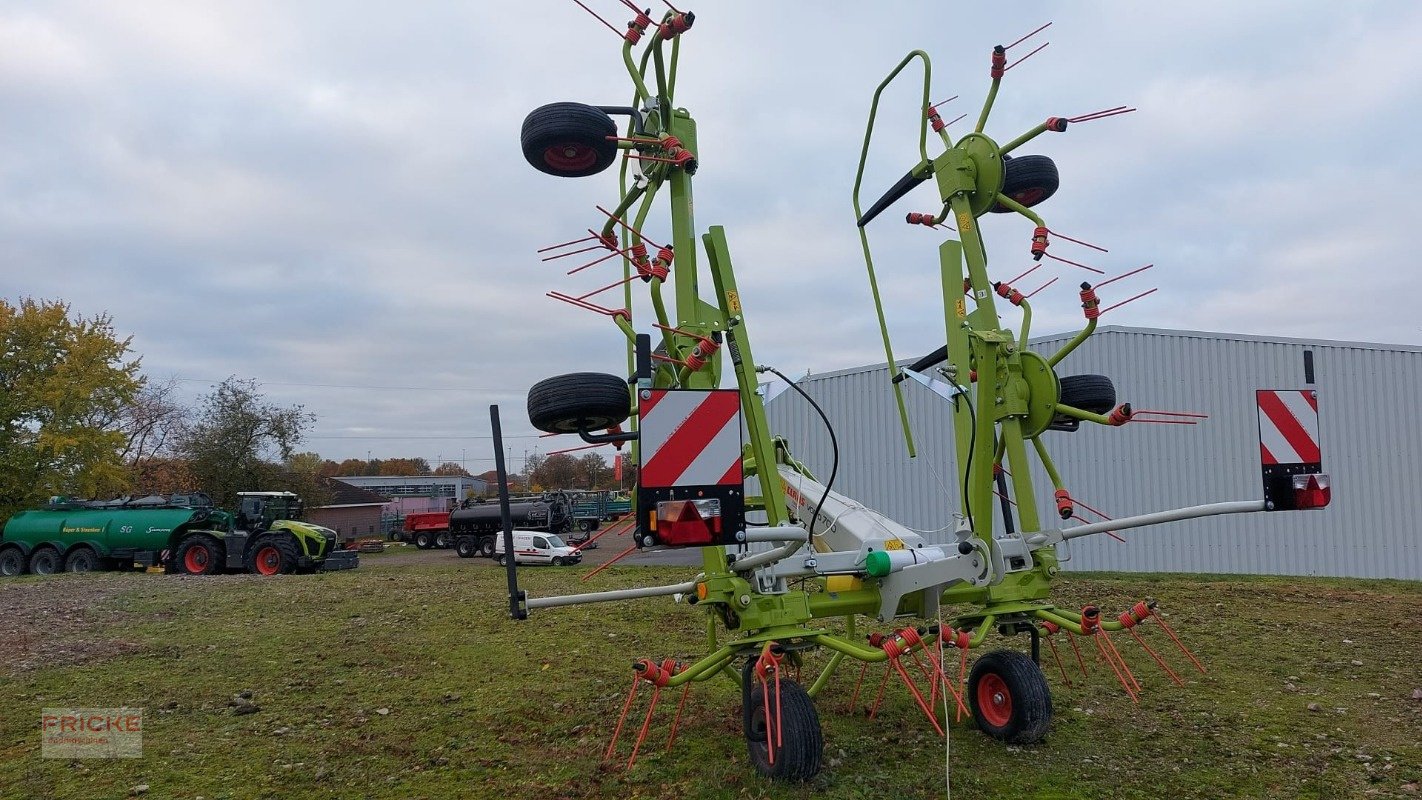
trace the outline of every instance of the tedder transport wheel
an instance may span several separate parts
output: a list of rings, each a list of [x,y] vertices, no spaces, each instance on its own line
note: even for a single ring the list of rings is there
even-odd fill
[[[1052,159],[1041,154],[1015,157],[1004,157],[1004,178],[1001,192],[1025,207],[1032,207],[1050,198],[1059,187],[1059,173]],[[1001,213],[1011,211],[1007,207],[995,203],[991,211]]]
[[[617,124],[604,112],[592,106],[570,102],[559,102],[542,106],[529,113],[522,124],[521,143],[526,160],[536,169],[548,174],[564,177],[581,177],[599,173],[611,165],[617,156],[617,143],[606,137],[617,136]]]
[[[87,573],[95,570],[98,565],[98,557],[90,547],[78,547],[68,554],[64,562],[64,571],[74,573]]]
[[[1060,403],[1094,413],[1107,414],[1116,407],[1116,393],[1111,380],[1104,375],[1087,375],[1067,376],[1060,378]]]
[[[808,781],[822,769],[823,736],[813,700],[797,682],[782,677],[780,681],[780,738],[775,747],[773,765],[770,760],[764,692],[758,682],[752,686],[745,732],[749,755],[756,770],[763,776],[783,781]],[[770,717],[773,723],[776,710],[772,704]],[[774,684],[772,680],[770,700],[774,702]],[[745,678],[754,680],[747,671]]]
[[[414,542],[417,548],[422,550],[429,549],[433,546],[433,538],[429,532],[422,531],[415,535]]]
[[[480,540],[478,551],[479,555],[483,557],[493,557],[495,550],[495,544],[492,537],[485,537]]]
[[[1052,716],[1052,705],[1049,687],[1038,665],[1026,655],[1017,651],[1000,649],[988,653],[978,658],[971,671],[968,686],[968,698],[973,715],[980,729],[988,735],[1011,744],[1033,744],[1041,741],[1046,735]]]
[[[527,397],[527,408],[530,421],[535,428],[548,433],[575,433],[581,430],[598,431],[618,425],[630,416],[630,395],[628,381],[613,375],[598,373],[573,373],[545,379],[530,388]]]
[[[58,552],[53,547],[45,546],[35,549],[30,556],[28,566],[30,572],[34,574],[49,575],[59,572],[61,568],[61,560]]]
[[[194,535],[184,539],[179,545],[174,558],[178,574],[199,575],[210,575],[217,574],[221,571],[224,559],[222,546],[213,538],[203,535]]]
[[[290,536],[278,534],[267,534],[258,538],[247,555],[246,566],[248,572],[265,576],[294,573],[298,568],[299,550]]]
[[[455,546],[456,554],[461,558],[471,558],[478,554],[478,547],[476,542],[470,537],[462,536],[457,538]]]
[[[19,547],[11,546],[0,550],[0,576],[7,577],[17,576],[26,573],[26,560]]]

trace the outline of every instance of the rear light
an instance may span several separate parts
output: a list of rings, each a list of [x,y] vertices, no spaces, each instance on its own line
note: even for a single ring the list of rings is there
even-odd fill
[[[719,539],[722,527],[721,504],[719,499],[661,501],[657,505],[654,528],[659,542],[671,546],[700,546],[712,544]]]
[[[1295,508],[1302,510],[1323,508],[1329,505],[1331,497],[1330,481],[1328,475],[1324,474],[1309,474],[1292,476],[1292,487],[1295,503]]]

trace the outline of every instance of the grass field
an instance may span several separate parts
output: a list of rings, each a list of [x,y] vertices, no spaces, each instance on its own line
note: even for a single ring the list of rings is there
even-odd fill
[[[131,573],[0,580],[0,798],[119,798],[139,793],[158,798],[487,798],[943,797],[945,747],[898,685],[875,721],[845,709],[858,669],[846,670],[817,700],[826,738],[826,770],[808,786],[770,785],[752,774],[739,731],[739,690],[727,679],[696,685],[674,751],[663,752],[672,703],[666,704],[633,771],[599,766],[600,756],[629,684],[632,657],[694,659],[705,642],[701,615],[664,599],[546,611],[518,625],[507,619],[501,573],[482,560],[415,560],[382,555],[353,572],[263,579],[243,575],[193,579]],[[951,727],[953,797],[1212,798],[1417,797],[1422,764],[1422,628],[1416,623],[1422,583],[1123,575],[1073,575],[1061,582],[1061,606],[1098,602],[1113,613],[1145,595],[1160,597],[1170,620],[1211,669],[1208,675],[1180,671],[1189,685],[1176,688],[1123,636],[1117,640],[1146,687],[1138,708],[1098,666],[1085,686],[1066,687],[1050,668],[1056,715],[1048,742],[1033,748],[1004,748],[963,723]],[[67,761],[40,758],[40,708],[123,705],[145,709],[144,755],[140,759]],[[580,584],[581,570],[540,568],[523,572],[531,595],[684,579],[684,568],[619,568]],[[249,691],[258,711],[238,715],[231,701]],[[1021,637],[994,642],[1025,647]]]

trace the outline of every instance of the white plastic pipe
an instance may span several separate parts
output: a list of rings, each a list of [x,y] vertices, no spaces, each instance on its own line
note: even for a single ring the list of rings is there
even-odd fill
[[[1092,534],[1183,520],[1217,515],[1254,512],[1265,510],[1265,501],[1261,499],[1252,501],[1234,501],[1200,505],[1127,517],[1069,528],[1062,531],[1062,539],[1067,540]]]
[[[571,605],[652,597],[688,593],[695,590],[696,583],[694,581],[674,585],[639,588],[539,598],[529,598],[525,602],[527,609],[547,608]]]

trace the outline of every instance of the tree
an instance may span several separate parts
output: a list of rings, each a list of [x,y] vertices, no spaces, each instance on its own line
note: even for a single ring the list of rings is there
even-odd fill
[[[395,458],[383,460],[379,464],[377,474],[384,476],[400,476],[427,475],[431,474],[431,469],[427,460],[423,458]]]
[[[0,299],[0,520],[17,510],[43,502],[51,495],[112,496],[128,488],[121,452],[127,437],[114,425],[124,407],[133,401],[142,385],[138,358],[130,356],[130,338],[119,339],[107,313],[90,317],[74,316],[64,302],[24,299],[16,306]]]
[[[280,407],[266,402],[255,380],[228,377],[202,400],[190,425],[186,426],[179,439],[178,451],[188,460],[201,488],[210,494],[218,507],[235,508],[238,491],[268,490],[279,479],[282,463],[290,457],[315,417],[300,406]]]
[[[586,488],[591,489],[608,488],[603,485],[604,481],[610,479],[612,471],[601,454],[593,453],[588,453],[577,459],[577,465],[580,476],[579,482]]]
[[[186,419],[187,409],[176,400],[177,383],[171,380],[160,384],[146,383],[118,415],[117,428],[126,438],[121,454],[134,488],[142,494],[185,492],[195,487],[181,482],[192,478],[180,460],[174,458],[174,442]]]
[[[460,464],[453,462],[444,462],[434,469],[433,474],[441,476],[464,476],[473,477]]]
[[[285,459],[283,472],[275,478],[270,487],[273,490],[291,491],[301,496],[308,508],[331,504],[334,495],[327,477],[321,474],[323,464],[328,463],[319,454],[312,452],[293,453]]]
[[[575,488],[579,473],[578,460],[564,452],[544,457],[541,462],[535,469],[533,476],[533,482],[547,490]]]

